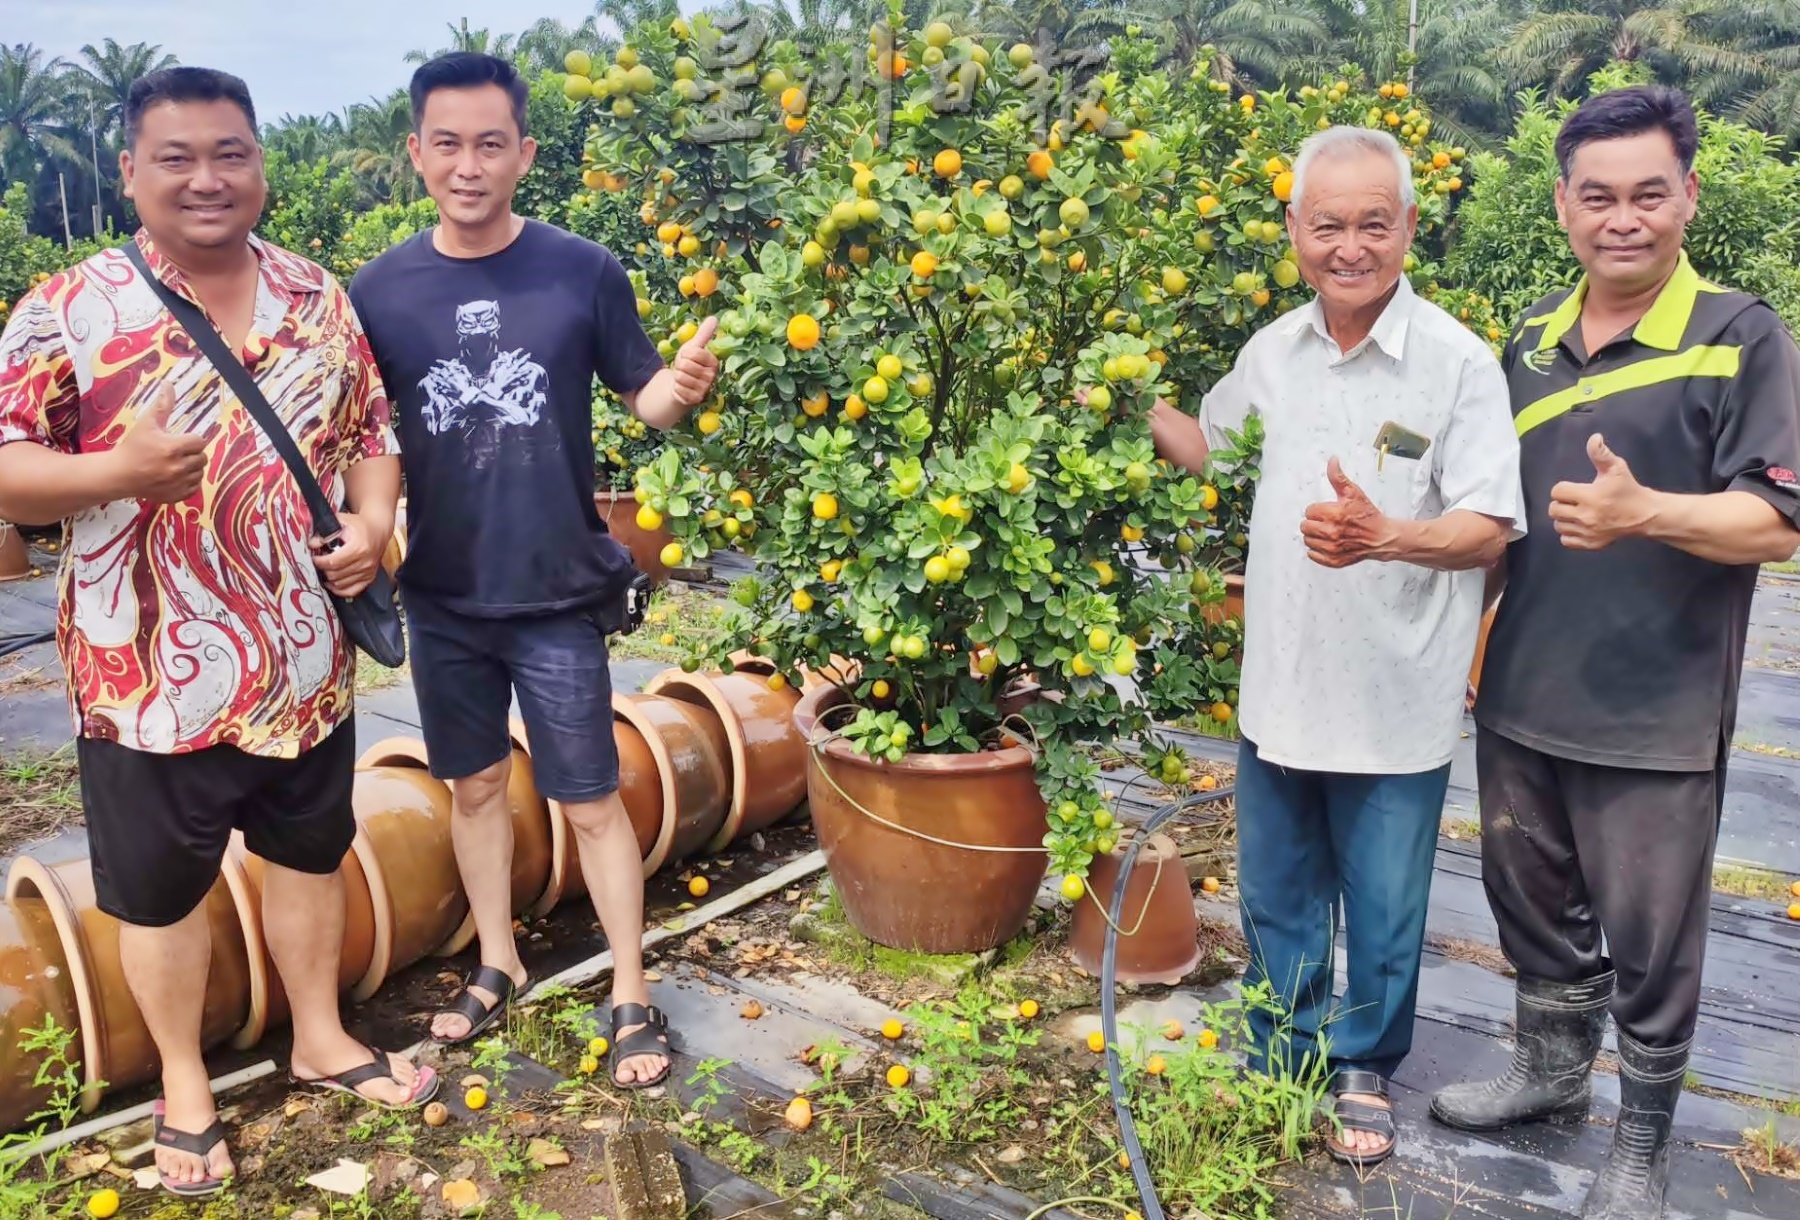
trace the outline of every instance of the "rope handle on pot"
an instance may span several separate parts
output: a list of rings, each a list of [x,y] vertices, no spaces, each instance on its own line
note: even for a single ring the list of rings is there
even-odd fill
[[[821,762],[817,769],[844,802],[869,819],[894,831],[934,844],[962,850],[1008,854],[1048,854],[1044,846],[1021,847],[1005,845],[981,845],[962,843],[942,838],[891,821],[864,806],[847,792],[837,781],[828,767]],[[845,739],[842,730],[831,730],[820,736],[818,730],[823,727],[824,716],[839,710],[855,710],[855,705],[841,705],[822,714],[808,743],[813,752],[822,757],[826,748],[832,741]]]
[[[1105,906],[1100,904],[1091,886],[1084,887],[1084,897],[1093,903],[1104,921],[1119,935],[1123,937],[1135,936],[1141,929],[1158,886],[1167,857],[1159,854],[1156,863],[1156,868],[1146,895],[1143,906],[1136,920],[1128,931],[1115,924]]]

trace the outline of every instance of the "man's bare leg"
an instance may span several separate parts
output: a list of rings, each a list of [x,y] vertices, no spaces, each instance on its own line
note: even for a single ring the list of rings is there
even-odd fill
[[[476,923],[481,964],[506,973],[518,986],[523,984],[527,976],[514,939],[511,905],[511,878],[514,844],[507,790],[511,765],[510,756],[494,766],[453,783],[453,840],[459,871]],[[440,1013],[432,1020],[431,1036],[444,1041],[458,1041],[468,1036],[472,1023],[460,1013]],[[498,997],[485,988],[473,987],[470,992],[487,1007],[498,1002]]]
[[[265,937],[291,1006],[293,1037],[291,1060],[293,1075],[306,1081],[335,1076],[370,1062],[369,1050],[343,1030],[336,986],[345,918],[344,880],[340,870],[326,875],[302,873],[269,863],[266,868],[262,902]],[[389,1054],[389,1069],[397,1079],[371,1079],[357,1089],[371,1100],[397,1105],[408,1101],[419,1073],[411,1061]]]
[[[644,891],[642,863],[635,834],[620,795],[615,792],[596,801],[565,804],[565,811],[576,833],[583,874],[613,955],[613,1004],[634,1003],[647,1005],[649,999],[642,954]],[[619,1065],[620,1083],[655,1079],[670,1061],[666,1054],[640,1054],[624,1060]],[[617,1032],[622,1037],[633,1033],[640,1026],[628,1026]]]
[[[165,1108],[164,1125],[172,1130],[199,1135],[215,1121],[216,1111],[201,1047],[201,1029],[211,946],[204,901],[183,919],[166,927],[121,926],[119,945],[125,979],[160,1055]],[[157,1169],[171,1181],[180,1184],[199,1184],[211,1176],[224,1178],[235,1170],[223,1140],[204,1157],[161,1147],[154,1150]]]

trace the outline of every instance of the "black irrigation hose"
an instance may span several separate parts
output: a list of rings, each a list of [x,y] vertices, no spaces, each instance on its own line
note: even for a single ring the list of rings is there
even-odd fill
[[[55,638],[55,628],[49,628],[42,631],[9,636],[0,636],[0,658],[14,653],[39,644],[51,641]]]
[[[1119,921],[1138,852],[1150,835],[1175,816],[1187,810],[1229,798],[1234,794],[1234,785],[1203,794],[1197,794],[1164,806],[1149,817],[1132,839],[1121,862],[1105,933],[1100,984],[1102,1026],[1107,1048],[1107,1069],[1112,1103],[1121,1132],[1122,1140],[1143,1208],[1144,1220],[1166,1220],[1130,1113],[1117,1052],[1116,975]]]

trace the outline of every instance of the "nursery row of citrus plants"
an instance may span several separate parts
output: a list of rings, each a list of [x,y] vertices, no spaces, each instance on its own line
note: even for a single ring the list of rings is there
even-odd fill
[[[1145,416],[1157,395],[1192,410],[1252,331],[1307,298],[1282,222],[1303,137],[1337,123],[1382,126],[1412,151],[1424,235],[1441,225],[1462,180],[1463,151],[1436,138],[1428,106],[1399,83],[1368,82],[1351,70],[1290,96],[1235,94],[1201,62],[1178,79],[1155,70],[1152,43],[1126,36],[1064,107],[1042,105],[1061,73],[1046,47],[984,45],[938,22],[918,32],[878,25],[848,86],[808,76],[828,60],[773,41],[744,63],[744,30],[726,34],[703,20],[638,30],[613,62],[574,62],[566,88],[592,122],[585,181],[592,196],[627,191],[639,203],[646,257],[670,262],[678,292],[639,302],[652,331],[676,343],[697,317],[718,314],[719,396],[634,476],[643,525],[673,530],[670,559],[695,562],[726,546],[752,551],[764,575],[740,587],[735,639],[699,665],[744,645],[789,675],[849,660],[858,712],[842,733],[871,756],[980,751],[1005,735],[1036,744],[1051,866],[1076,898],[1091,855],[1112,846],[1114,826],[1080,742],[1144,736],[1153,710],[1179,703],[1229,716],[1236,699],[1236,656],[1177,659],[1192,627],[1223,595],[1220,560],[1243,551],[1241,528],[1221,535],[1218,488],[1156,459]],[[1439,296],[1487,339],[1500,338],[1485,303],[1469,294]],[[1040,691],[1016,720],[1003,718],[999,696],[1027,682]],[[1434,268],[1412,262],[1424,291]]]

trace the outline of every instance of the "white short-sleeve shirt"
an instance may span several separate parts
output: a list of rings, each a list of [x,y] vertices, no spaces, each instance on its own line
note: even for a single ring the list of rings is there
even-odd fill
[[[1224,428],[1238,429],[1253,410],[1263,418],[1265,437],[1246,562],[1245,658],[1240,693],[1240,728],[1266,762],[1324,772],[1402,774],[1433,770],[1453,757],[1480,617],[1484,574],[1480,571],[1445,572],[1405,563],[1367,561],[1334,571],[1308,559],[1299,527],[1309,505],[1337,498],[1326,476],[1330,457],[1391,518],[1427,519],[1464,509],[1513,523],[1511,538],[1522,536],[1525,517],[1506,379],[1490,349],[1443,310],[1417,296],[1404,279],[1369,336],[1347,354],[1330,338],[1317,300],[1262,328],[1243,348],[1231,372],[1205,396],[1199,418],[1211,447],[1225,446]],[[1420,460],[1380,454],[1375,439],[1390,422],[1431,441]]]

